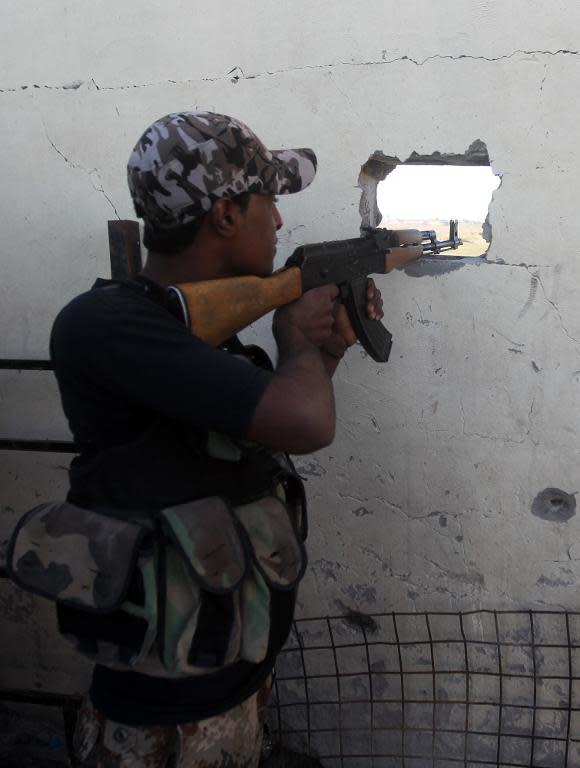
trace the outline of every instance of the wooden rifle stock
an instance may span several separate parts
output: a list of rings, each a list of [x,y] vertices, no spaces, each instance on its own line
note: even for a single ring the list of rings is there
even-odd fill
[[[253,322],[272,310],[298,299],[302,294],[302,275],[299,267],[281,268],[268,277],[245,276],[221,278],[205,281],[178,284],[168,289],[168,303],[171,312],[185,321],[192,333],[213,346],[217,346]]]

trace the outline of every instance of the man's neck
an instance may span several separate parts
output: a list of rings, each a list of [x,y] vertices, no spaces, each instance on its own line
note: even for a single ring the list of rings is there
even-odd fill
[[[162,254],[150,251],[147,256],[146,263],[141,272],[143,276],[164,287],[181,283],[203,281],[225,276],[227,272],[222,254],[214,249],[201,247],[195,241],[191,246],[175,254]]]

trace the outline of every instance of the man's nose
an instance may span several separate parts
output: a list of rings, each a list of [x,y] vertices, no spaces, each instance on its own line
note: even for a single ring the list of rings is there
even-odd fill
[[[277,231],[281,229],[283,222],[281,215],[276,205],[274,205],[273,208],[273,217],[275,225]]]

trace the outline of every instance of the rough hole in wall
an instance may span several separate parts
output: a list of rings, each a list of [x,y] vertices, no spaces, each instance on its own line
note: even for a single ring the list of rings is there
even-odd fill
[[[445,251],[444,258],[484,258],[491,242],[491,227],[488,208],[493,194],[501,180],[493,174],[485,142],[478,139],[472,143],[464,154],[445,154],[438,152],[426,156],[413,152],[405,161],[376,151],[362,167],[359,182],[362,192],[360,209],[363,226],[384,227],[391,229],[413,229],[435,231],[438,240],[447,240],[449,236],[449,220],[458,220],[459,236],[464,242],[459,248]]]

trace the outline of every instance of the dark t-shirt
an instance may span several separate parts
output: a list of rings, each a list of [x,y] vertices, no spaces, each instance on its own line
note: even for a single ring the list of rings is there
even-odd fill
[[[191,334],[181,321],[171,315],[165,307],[165,292],[156,284],[142,278],[128,283],[98,280],[92,290],[75,298],[57,316],[51,336],[51,355],[62,396],[63,406],[75,438],[82,450],[80,462],[85,451],[125,444],[143,432],[144,426],[161,416],[197,430],[209,429],[237,436],[244,436],[257,404],[272,376],[269,372],[210,346]]]
[[[51,336],[51,356],[61,393],[63,406],[80,453],[71,463],[69,501],[91,508],[104,506],[130,510],[154,509],[187,500],[199,487],[194,484],[208,474],[199,445],[209,430],[243,438],[257,405],[273,374],[268,370],[201,341],[166,310],[164,289],[142,277],[126,283],[98,280],[93,289],[71,301],[58,315]],[[185,722],[212,716],[238,703],[256,690],[271,670],[278,647],[272,641],[268,658],[259,665],[240,662],[205,678],[162,679],[131,672],[115,671],[96,665],[91,694],[95,705],[109,717],[125,723],[157,724]],[[292,611],[293,601],[289,595],[272,608],[282,615]],[[242,349],[236,338],[229,343],[235,352]],[[223,479],[232,471],[226,466]]]

